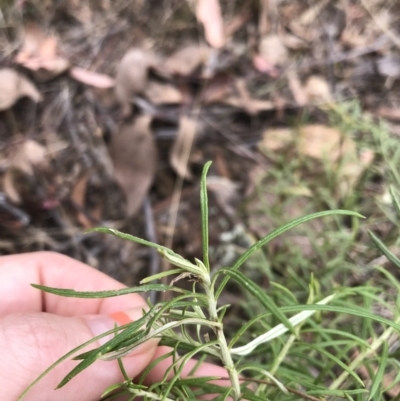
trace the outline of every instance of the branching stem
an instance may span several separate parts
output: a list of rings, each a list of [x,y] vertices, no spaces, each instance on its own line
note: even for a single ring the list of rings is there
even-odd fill
[[[222,361],[225,368],[226,368],[232,385],[233,391],[232,398],[233,396],[234,401],[239,401],[241,397],[241,392],[240,387],[239,376],[234,364],[224,333],[222,325],[214,328],[219,345],[220,351],[220,357]],[[203,283],[208,300],[208,308],[211,321],[218,322],[217,304],[213,290],[213,286],[209,283]]]

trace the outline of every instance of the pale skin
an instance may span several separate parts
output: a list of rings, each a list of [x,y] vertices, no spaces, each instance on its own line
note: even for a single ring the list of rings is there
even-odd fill
[[[121,312],[132,320],[141,317],[141,309],[147,305],[142,297],[136,293],[113,298],[93,299],[65,298],[41,292],[29,285],[34,283],[52,287],[74,289],[78,291],[98,291],[124,288],[124,285],[97,270],[66,256],[50,252],[37,252],[0,257],[0,391],[8,401],[16,401],[20,394],[34,379],[59,358],[72,349],[94,337],[93,329],[103,332],[113,328],[114,322],[123,323],[117,319]],[[73,379],[64,387],[58,390],[54,390],[63,377],[76,365],[76,361],[65,361],[38,383],[24,400],[31,401],[98,401],[102,393],[108,386],[123,380],[117,362],[98,361]],[[130,377],[137,377],[153,359],[169,351],[167,347],[159,347],[156,340],[152,340],[144,344],[123,359],[124,365]],[[197,371],[196,376],[227,376],[225,369],[204,362]],[[151,371],[149,381],[160,381],[172,359],[166,359]],[[190,361],[184,371],[189,372],[195,361]]]

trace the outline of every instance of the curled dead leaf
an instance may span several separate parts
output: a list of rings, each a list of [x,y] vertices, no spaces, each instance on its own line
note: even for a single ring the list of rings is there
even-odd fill
[[[306,95],[309,103],[315,102],[322,103],[328,103],[332,101],[332,96],[329,84],[323,77],[315,75],[308,77],[303,89]]]
[[[149,68],[157,64],[158,62],[154,52],[144,50],[139,48],[132,48],[126,52],[118,65],[115,84],[115,90],[116,96],[123,109],[123,113],[125,116],[129,114],[131,109],[131,104],[136,94],[142,93],[146,88],[148,81],[148,74]]]
[[[72,67],[69,71],[70,76],[76,80],[87,85],[95,87],[101,89],[105,89],[112,88],[115,83],[114,79],[107,75],[98,73],[78,67]]]
[[[22,97],[27,97],[31,98],[34,102],[38,102],[42,100],[42,98],[39,92],[32,82],[20,74],[13,70],[5,68],[0,70],[0,110],[4,110],[8,109],[14,105],[16,101]]]
[[[209,176],[207,179],[207,189],[213,193],[219,205],[224,211],[228,215],[234,216],[235,212],[234,204],[238,200],[239,196],[238,192],[239,188],[239,184],[230,180],[229,178],[216,176]]]
[[[171,165],[178,175],[182,178],[190,180],[192,179],[192,174],[189,168],[188,163],[190,153],[196,132],[197,128],[197,120],[190,117],[184,115],[180,119],[179,124],[179,128],[173,145],[170,152],[170,161]]]
[[[288,84],[294,98],[297,104],[297,105],[302,106],[306,105],[308,101],[308,94],[305,90],[299,79],[296,71],[294,70],[290,70],[287,74]]]
[[[219,0],[197,0],[196,11],[196,16],[198,21],[203,24],[204,29],[205,33],[205,37],[208,43],[213,47],[218,49],[223,47],[225,43],[224,25],[220,7]]]
[[[270,128],[263,132],[262,140],[258,144],[258,148],[261,150],[266,149],[271,151],[275,151],[280,150],[284,148],[293,142],[295,136],[293,130],[289,128]]]
[[[25,29],[22,48],[15,58],[15,62],[22,65],[26,68],[34,71],[35,77],[43,82],[53,78],[67,70],[69,66],[68,60],[58,54],[58,41],[56,37],[52,35],[48,35],[38,26],[34,24],[30,24],[25,27]]]
[[[181,91],[177,88],[171,84],[166,83],[162,83],[150,80],[144,92],[145,95],[150,102],[156,105],[165,104],[179,104],[183,102],[183,95]]]
[[[355,154],[355,144],[349,137],[343,137],[340,131],[335,128],[326,126],[321,124],[311,124],[301,127],[298,133],[298,149],[301,154],[321,160],[326,158],[331,161],[337,161],[342,156],[346,154]]]
[[[142,115],[137,117],[132,123],[122,123],[118,132],[112,137],[110,148],[110,153],[114,166],[115,179],[125,193],[127,204],[127,212],[130,217],[138,211],[142,204],[154,179],[157,161],[156,148],[153,136],[150,129],[151,117],[146,115]]]
[[[78,207],[77,214],[77,220],[81,223],[83,227],[88,228],[92,228],[93,224],[88,217],[83,211],[85,207],[85,202],[87,187],[89,179],[92,174],[92,170],[88,172],[86,172],[78,178],[73,188],[71,193],[70,198],[74,204]]]
[[[169,56],[164,65],[166,70],[171,74],[175,74],[185,76],[192,74],[198,67],[206,63],[210,53],[210,49],[205,46],[191,45],[181,49],[174,53]]]
[[[31,176],[33,175],[35,167],[45,166],[47,163],[47,152],[46,148],[37,142],[32,140],[26,140],[24,139],[14,146],[9,156],[9,165],[3,180],[3,189],[9,199],[16,204],[23,202],[17,188],[16,180],[18,175],[23,174]]]
[[[260,42],[259,49],[260,54],[264,60],[270,63],[274,66],[281,65],[285,64],[288,60],[289,54],[286,48],[281,39],[278,35],[274,34],[270,34],[263,37]]]

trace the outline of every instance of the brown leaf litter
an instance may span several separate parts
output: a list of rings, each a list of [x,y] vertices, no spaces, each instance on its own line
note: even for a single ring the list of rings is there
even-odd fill
[[[11,69],[6,68],[4,69],[0,69],[0,110],[6,110],[12,107],[20,98],[24,97],[28,97],[35,102],[38,102],[42,100],[42,96],[41,95],[35,86],[30,80],[19,73]]]
[[[38,25],[30,24],[25,27],[24,32],[22,49],[18,53],[15,58],[15,62],[34,72],[35,78],[41,81],[46,81],[52,79],[67,70],[69,66],[69,61],[65,58],[59,55],[58,46],[58,40],[56,36],[46,34]]]
[[[156,169],[156,165],[157,153],[154,139],[150,129],[151,120],[151,116],[144,115],[135,117],[134,122],[123,122],[119,128],[118,132],[112,137],[110,147],[110,152],[115,171],[115,178],[125,193],[127,204],[127,215],[131,216],[137,213],[143,202],[153,181]]]

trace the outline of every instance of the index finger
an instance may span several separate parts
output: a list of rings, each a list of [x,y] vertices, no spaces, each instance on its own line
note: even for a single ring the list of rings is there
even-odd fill
[[[115,280],[103,273],[81,262],[75,260],[67,256],[52,252],[34,252],[0,257],[0,317],[13,313],[46,312],[57,314],[63,316],[70,316],[88,314],[108,314],[140,306],[147,306],[144,300],[139,294],[129,294],[113,298],[93,299],[68,298],[46,293],[33,288],[30,284],[38,284],[51,287],[73,289],[79,291],[90,291],[113,290],[125,288],[123,284]]]

